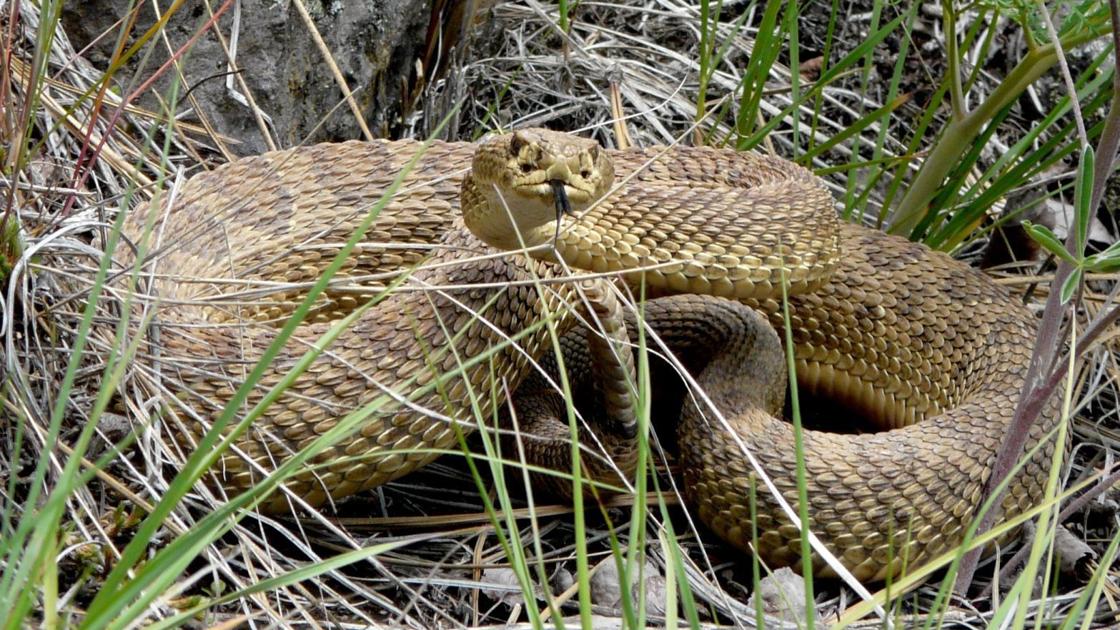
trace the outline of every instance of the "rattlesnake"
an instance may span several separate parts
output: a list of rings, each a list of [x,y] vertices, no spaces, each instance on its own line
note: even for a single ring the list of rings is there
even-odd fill
[[[363,313],[238,440],[216,471],[219,487],[241,490],[338,423],[345,414],[388,395],[352,435],[314,458],[315,467],[286,481],[290,493],[315,507],[406,474],[458,444],[456,426],[467,432],[505,406],[505,398],[552,348],[546,319],[561,333],[571,327],[580,297],[556,259],[581,270],[613,272],[662,292],[708,293],[752,305],[781,327],[781,281],[786,275],[800,389],[874,416],[887,431],[862,435],[805,432],[811,528],[859,578],[878,579],[957,544],[972,516],[1023,382],[1035,331],[1032,315],[985,275],[924,246],[837,220],[829,193],[809,171],[779,159],[728,150],[681,147],[606,151],[595,142],[545,130],[524,130],[476,144],[435,142],[423,153],[339,274],[348,282],[332,285],[251,394],[245,408],[257,403],[336,320],[378,293],[400,269],[416,269],[393,293]],[[139,242],[151,217],[154,243],[145,266],[161,303],[158,357],[164,381],[184,404],[164,430],[189,449],[271,341],[294,304],[422,145],[412,141],[315,145],[245,158],[190,179],[169,211],[135,212],[126,223],[127,236]],[[711,528],[737,546],[749,547],[751,517],[745,502],[753,474],[735,443],[716,423],[693,422],[681,438],[690,498]],[[796,502],[795,461],[791,425],[758,413],[728,418],[788,500]],[[799,555],[798,534],[765,491],[759,491],[756,521],[764,560],[793,564]],[[1053,445],[1044,445],[1013,482],[1002,508],[1015,514],[1039,500]],[[557,192],[564,192],[571,206],[557,231]],[[286,510],[290,500],[279,492],[262,505],[268,510]],[[1032,430],[1032,445],[1058,420],[1050,414]],[[499,252],[536,245],[535,255]]]

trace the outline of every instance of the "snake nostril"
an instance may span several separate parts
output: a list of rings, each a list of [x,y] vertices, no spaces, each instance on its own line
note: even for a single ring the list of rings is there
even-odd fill
[[[586,180],[590,177],[591,173],[589,169],[584,169],[580,171],[580,177]]]
[[[520,169],[523,174],[527,174],[533,171],[533,167],[531,164],[525,163],[520,164]]]

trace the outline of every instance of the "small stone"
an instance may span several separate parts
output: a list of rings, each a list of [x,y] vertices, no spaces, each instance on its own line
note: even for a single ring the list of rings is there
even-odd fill
[[[524,603],[523,593],[515,572],[508,568],[489,568],[484,570],[480,580],[482,584],[492,585],[493,588],[481,587],[480,591],[492,600],[503,603],[511,607],[518,606]]]
[[[804,579],[786,566],[775,571],[770,575],[762,579],[755,591],[748,600],[747,606],[752,610],[756,609],[756,596],[761,598],[762,610],[766,615],[774,617],[782,621],[803,625],[807,618],[805,601]]]

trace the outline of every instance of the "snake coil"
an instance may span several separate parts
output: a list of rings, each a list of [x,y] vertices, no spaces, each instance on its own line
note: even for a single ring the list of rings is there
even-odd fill
[[[236,442],[214,472],[222,489],[243,490],[360,408],[369,413],[349,436],[318,454],[263,506],[284,511],[296,498],[315,507],[407,474],[457,443],[454,421],[469,431],[475,399],[484,418],[505,404],[501,392],[517,386],[551,347],[542,320],[552,315],[562,330],[572,325],[578,289],[554,261],[594,272],[613,272],[668,292],[709,294],[741,300],[781,327],[780,280],[787,273],[799,387],[878,419],[886,431],[861,435],[807,431],[804,438],[812,529],[857,577],[878,580],[958,544],[979,497],[1023,382],[1035,331],[1032,315],[984,275],[924,246],[836,220],[829,192],[807,170],[778,159],[726,150],[686,147],[609,151],[588,140],[546,130],[523,130],[479,144],[435,143],[428,147],[304,323],[250,394],[245,410],[260,402],[336,319],[378,294],[400,269],[417,267],[390,295],[365,311]],[[165,382],[184,404],[164,430],[188,450],[226,404],[300,298],[422,145],[400,141],[309,146],[242,159],[189,180],[170,213],[156,208],[154,254],[144,263],[160,299],[160,366]],[[727,418],[740,433],[736,440],[715,422],[697,422],[682,442],[690,496],[704,521],[733,544],[748,548],[751,520],[746,500],[754,474],[742,456],[738,440],[754,451],[786,499],[797,500],[792,427],[767,413]],[[763,491],[755,517],[763,559],[774,564],[797,564],[798,532]],[[1039,501],[1053,444],[1046,444],[1014,480],[1002,508],[1012,515]],[[129,237],[141,239],[148,213],[136,212],[125,225]],[[1050,412],[1030,436],[1035,445],[1058,419]],[[571,205],[556,229],[558,190]],[[536,247],[536,257],[494,251]],[[846,413],[836,412],[836,426],[846,425]]]

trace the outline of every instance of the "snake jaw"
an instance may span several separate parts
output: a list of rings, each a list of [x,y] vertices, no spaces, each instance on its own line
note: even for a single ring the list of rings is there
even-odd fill
[[[515,131],[510,140],[510,155],[507,161],[506,171],[511,174],[509,186],[524,196],[557,201],[561,189],[566,198],[568,207],[583,210],[604,194],[610,183],[603,184],[604,175],[614,178],[608,164],[603,168],[604,160],[598,144],[590,140],[577,139],[566,135],[561,143],[552,138],[557,133],[546,130],[532,130]]]

